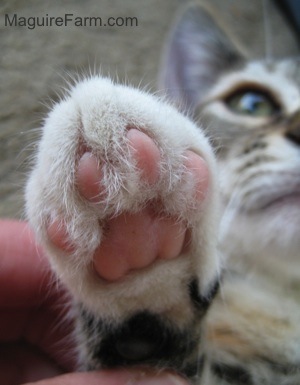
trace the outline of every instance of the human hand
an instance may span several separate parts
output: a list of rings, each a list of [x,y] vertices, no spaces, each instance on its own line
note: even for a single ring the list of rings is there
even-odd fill
[[[37,246],[32,233],[26,223],[14,221],[0,221],[0,310],[1,314],[0,323],[0,384],[18,384],[28,381],[32,381],[53,376],[72,370],[73,364],[64,349],[63,342],[68,342],[66,338],[70,333],[72,320],[66,317],[68,309],[66,303],[66,294],[55,282],[41,250]],[[63,317],[64,322],[60,322]]]
[[[68,312],[67,297],[65,291],[54,280],[43,252],[36,244],[33,234],[26,223],[22,222],[3,220],[0,225],[0,385],[16,385],[33,382],[37,385],[127,385],[125,384],[186,385],[185,380],[166,372],[155,374],[147,369],[118,370],[84,373],[71,373],[74,369],[74,359],[72,341],[69,337],[73,326],[73,320],[67,316]]]

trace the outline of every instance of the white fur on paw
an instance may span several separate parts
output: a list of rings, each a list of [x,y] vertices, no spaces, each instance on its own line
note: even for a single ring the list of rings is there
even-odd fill
[[[187,295],[179,286],[188,284],[192,277],[198,276],[200,293],[205,293],[219,273],[219,261],[215,250],[216,236],[214,230],[215,213],[217,205],[214,158],[207,140],[200,129],[187,118],[163,101],[133,88],[113,84],[108,78],[94,77],[77,84],[65,99],[55,106],[46,120],[35,164],[27,186],[26,194],[28,218],[47,252],[54,269],[76,298],[90,310],[117,316],[140,307],[160,312],[176,303],[187,301]],[[187,255],[182,255],[173,260],[160,260],[148,267],[112,284],[100,279],[94,272],[92,266],[93,253],[100,243],[106,219],[125,211],[137,212],[148,202],[157,199],[161,202],[165,213],[184,220],[191,229],[191,246]],[[144,183],[131,155],[126,133],[129,128],[135,128],[145,133],[154,141],[161,153],[160,176],[158,182],[150,186]],[[97,204],[87,201],[78,192],[75,175],[82,147],[96,155],[102,169],[105,192]],[[201,205],[194,203],[193,181],[184,167],[184,154],[186,150],[191,150],[205,159],[210,169],[210,186],[208,194]],[[57,220],[63,222],[74,251],[67,253],[58,249],[49,241],[46,230],[50,223]],[[161,292],[166,293],[162,299]]]

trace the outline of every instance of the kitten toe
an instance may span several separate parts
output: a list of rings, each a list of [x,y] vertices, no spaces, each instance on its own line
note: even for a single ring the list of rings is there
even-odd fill
[[[159,176],[160,162],[161,158],[159,149],[155,144],[153,140],[147,135],[140,131],[132,128],[128,131],[127,136],[130,146],[132,150],[132,154],[135,160],[136,166],[141,172],[141,176],[145,181],[151,185],[158,181]]]
[[[78,163],[77,174],[77,186],[80,194],[90,201],[95,203],[99,201],[101,192],[103,192],[104,188],[101,184],[102,179],[103,175],[101,168],[97,159],[92,153],[86,152],[80,159]]]

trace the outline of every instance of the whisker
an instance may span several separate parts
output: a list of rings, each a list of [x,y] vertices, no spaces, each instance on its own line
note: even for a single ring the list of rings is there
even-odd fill
[[[240,206],[238,203],[241,200],[240,193],[239,189],[235,189],[232,194],[228,203],[225,208],[224,213],[223,211],[222,216],[219,228],[219,242],[222,243],[234,219],[235,218]]]

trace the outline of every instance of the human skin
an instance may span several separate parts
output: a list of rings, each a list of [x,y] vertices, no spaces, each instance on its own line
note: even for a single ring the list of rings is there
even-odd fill
[[[72,328],[73,320],[68,316],[67,296],[63,288],[56,283],[50,270],[42,249],[36,245],[34,236],[27,223],[10,220],[0,220],[0,227],[0,384],[15,385],[29,383],[41,385],[104,385],[146,384],[165,385],[186,385],[185,381],[176,375],[166,372],[154,373],[148,369],[116,370],[85,373],[75,373],[72,352],[72,342],[68,337]]]

